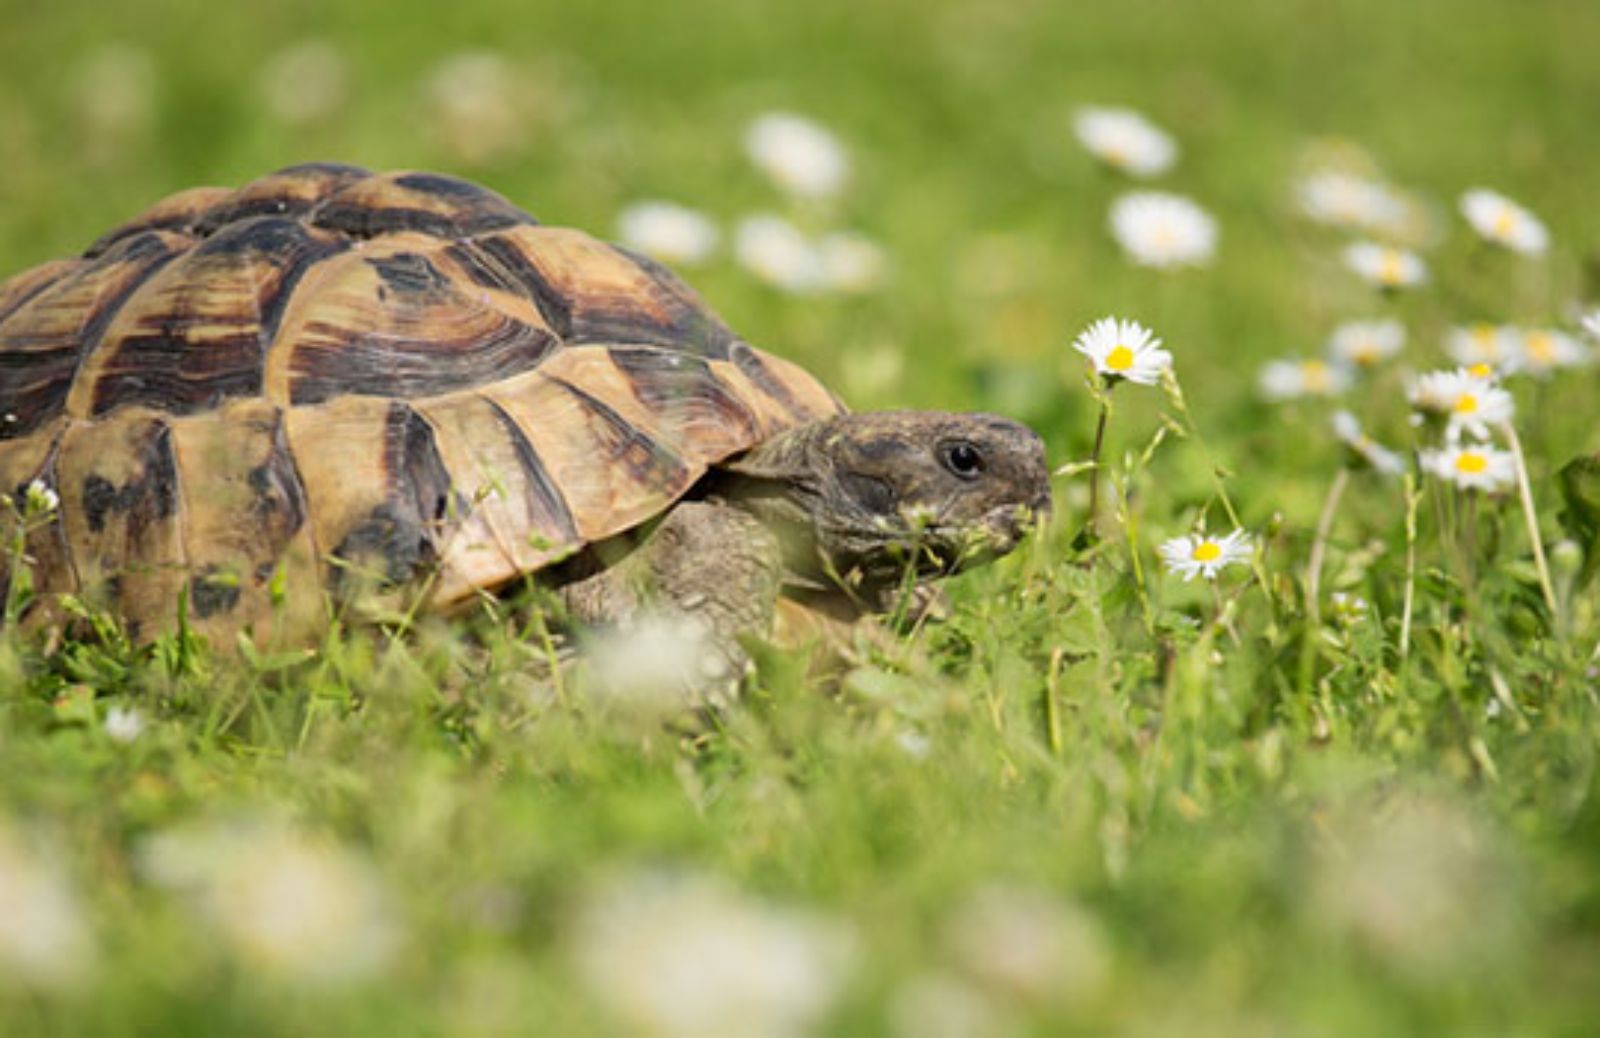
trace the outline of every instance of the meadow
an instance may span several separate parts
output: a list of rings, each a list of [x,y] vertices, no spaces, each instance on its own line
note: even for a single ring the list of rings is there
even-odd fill
[[[164,194],[316,159],[449,172],[487,184],[543,219],[608,236],[646,232],[733,329],[815,372],[854,406],[997,410],[1037,427],[1058,472],[1052,523],[1014,555],[951,581],[946,619],[859,637],[821,677],[800,652],[761,646],[741,704],[688,729],[616,688],[639,680],[629,661],[579,682],[551,681],[537,628],[498,611],[401,630],[335,628],[315,651],[241,658],[180,637],[134,646],[103,616],[91,636],[48,646],[15,629],[0,633],[0,1034],[434,1035],[1591,1034],[1600,1011],[1600,617],[1594,584],[1600,489],[1578,460],[1595,450],[1600,291],[1599,5],[1578,0],[973,2],[773,3],[181,4],[2,1],[0,5],[0,277],[75,251]],[[1113,235],[1108,215],[1127,192],[1155,190],[1192,200],[1215,235],[1163,268]],[[1139,322],[1172,356],[1151,385],[1099,376],[1073,342],[1106,315]],[[1141,111],[1176,144],[1176,160],[1143,178],[1082,139],[1086,105]],[[1185,581],[1160,549],[1177,538],[1241,530],[1242,560]],[[771,112],[798,113],[826,139],[764,164],[750,127]],[[1483,342],[1507,351],[1490,370],[1433,398],[1420,376],[1473,363]],[[623,216],[655,198],[700,219],[640,231]],[[1522,203],[1475,228],[1460,199],[1481,187]],[[1395,249],[1364,277],[1346,250],[1369,238]],[[1536,216],[1548,243],[1515,234]]]

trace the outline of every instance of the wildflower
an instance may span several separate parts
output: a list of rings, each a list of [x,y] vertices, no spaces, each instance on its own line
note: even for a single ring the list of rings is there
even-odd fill
[[[1357,461],[1370,467],[1381,474],[1391,476],[1403,474],[1406,466],[1401,455],[1377,443],[1365,434],[1355,416],[1348,411],[1339,410],[1331,417],[1336,436],[1348,449]]]
[[[1386,233],[1408,218],[1408,208],[1404,200],[1387,186],[1378,181],[1348,172],[1328,170],[1314,173],[1301,180],[1296,187],[1296,195],[1301,211],[1315,222],[1372,233]]]
[[[1159,548],[1159,552],[1168,569],[1180,575],[1187,582],[1197,575],[1213,580],[1222,568],[1230,564],[1248,562],[1252,555],[1254,546],[1250,537],[1244,530],[1236,530],[1224,537],[1213,537],[1204,533],[1181,536],[1167,540]]]
[[[1206,211],[1187,198],[1163,192],[1144,191],[1124,194],[1113,203],[1110,214],[1110,224],[1113,235],[1130,259],[1136,264],[1164,269],[1185,266],[1203,266],[1214,257],[1218,235],[1216,222]]]
[[[1365,621],[1370,609],[1369,603],[1363,597],[1342,591],[1335,591],[1330,595],[1331,613],[1334,620],[1342,626],[1351,627]]]
[[[1509,421],[1514,413],[1514,402],[1509,392],[1497,386],[1492,379],[1465,369],[1431,372],[1418,377],[1408,391],[1408,397],[1415,410],[1446,418],[1452,438],[1464,431],[1478,438],[1487,438],[1489,426]]]
[[[786,291],[801,294],[815,292],[824,286],[824,274],[821,257],[809,239],[797,228],[784,218],[769,214],[760,214],[745,218],[736,226],[733,249],[739,262],[763,281]]]
[[[260,87],[266,108],[274,117],[287,124],[299,126],[317,122],[332,116],[346,102],[348,73],[345,58],[334,44],[325,40],[306,40],[279,51],[268,59],[261,72]]]
[[[1265,399],[1276,402],[1310,396],[1335,396],[1348,389],[1353,380],[1349,369],[1340,364],[1327,362],[1317,357],[1303,360],[1282,360],[1270,362],[1263,367],[1258,378],[1258,388]]]
[[[882,281],[887,265],[883,250],[869,238],[859,233],[845,231],[826,234],[816,244],[822,279],[828,288],[841,292],[860,293],[873,289]]]
[[[1379,804],[1367,798],[1332,807],[1314,846],[1303,905],[1321,925],[1352,938],[1386,964],[1416,977],[1451,978],[1493,962],[1499,956],[1515,962],[1519,922],[1524,916],[1498,834],[1451,801],[1414,792],[1402,792]]]
[[[1450,444],[1442,449],[1422,451],[1420,457],[1421,468],[1437,477],[1465,489],[1476,489],[1493,492],[1509,487],[1515,481],[1515,459],[1511,452],[1480,444]]]
[[[1447,331],[1444,344],[1445,351],[1458,364],[1470,369],[1480,365],[1487,365],[1491,370],[1509,373],[1520,365],[1521,333],[1513,326],[1498,326],[1484,321],[1468,326],[1453,327]]]
[[[1419,285],[1427,279],[1427,269],[1421,258],[1410,250],[1365,241],[1348,244],[1343,253],[1344,262],[1352,270],[1373,285],[1386,290],[1391,290]]]
[[[1518,370],[1539,377],[1546,377],[1554,370],[1581,366],[1590,362],[1593,356],[1575,337],[1559,330],[1544,328],[1526,329],[1522,334]]]
[[[1172,138],[1138,112],[1122,108],[1083,106],[1076,112],[1074,122],[1076,134],[1082,144],[1098,159],[1110,166],[1136,177],[1145,178],[1156,176],[1168,170],[1175,160],[1177,149]]]
[[[618,233],[623,245],[668,263],[696,264],[708,259],[718,244],[719,232],[711,220],[696,210],[670,202],[647,200],[627,206],[618,217]]]
[[[1328,342],[1328,354],[1334,361],[1359,367],[1370,367],[1396,353],[1403,347],[1405,339],[1404,326],[1397,320],[1347,321],[1335,329]]]
[[[1459,198],[1461,212],[1477,233],[1487,241],[1525,255],[1542,255],[1548,248],[1549,236],[1545,225],[1528,210],[1506,197],[1491,190],[1479,188],[1467,191]]]
[[[78,115],[92,147],[116,150],[149,128],[157,113],[158,74],[156,61],[147,51],[127,44],[111,43],[89,53],[78,67],[74,85]]]
[[[125,744],[134,742],[144,729],[144,720],[136,709],[115,706],[109,709],[104,720],[104,730],[113,741]]]
[[[1584,328],[1589,334],[1593,338],[1600,340],[1600,310],[1596,310],[1586,315],[1582,318],[1582,323]]]
[[[894,1038],[978,1038],[983,1035],[1007,1038],[1020,1032],[1004,1006],[964,979],[943,971],[930,971],[911,978],[896,989],[888,1004],[889,1034]]]
[[[31,854],[16,837],[0,828],[0,989],[12,982],[38,988],[66,988],[82,978],[91,967],[95,949],[76,894],[67,883],[60,868]]]
[[[515,151],[525,142],[527,122],[518,90],[517,78],[508,59],[493,51],[465,51],[445,57],[428,75],[423,85],[432,127],[444,146],[460,161],[471,164],[485,164]]]
[[[1154,385],[1172,364],[1172,355],[1161,347],[1161,340],[1137,322],[1109,317],[1094,322],[1073,342],[1073,349],[1090,359],[1097,373],[1110,382],[1124,380],[1145,385]]]
[[[968,974],[983,983],[986,988],[1010,1001],[1018,997],[1037,1000],[1054,997],[1083,998],[1102,988],[1110,968],[1103,934],[1093,916],[1040,890],[993,885],[977,890],[949,919],[943,936],[952,954]]]
[[[151,837],[141,849],[140,866],[153,882],[188,896],[193,908],[217,930],[238,957],[285,980],[316,986],[359,980],[383,970],[393,955],[398,935],[384,890],[370,863],[350,851],[307,838],[272,822],[250,821],[173,830]]]
[[[25,501],[24,510],[28,515],[41,516],[53,514],[59,506],[60,500],[58,493],[41,480],[36,479],[29,482],[25,490]]]
[[[694,706],[693,691],[714,680],[736,681],[739,675],[726,671],[726,662],[713,651],[705,625],[694,617],[647,615],[595,639],[584,651],[590,665],[589,688],[600,703],[650,724]]]
[[[771,906],[739,894],[708,878],[647,873],[616,879],[594,893],[576,921],[572,952],[580,974],[593,994],[635,1032],[668,1037],[736,1038],[809,1034],[815,1021],[833,1004],[845,980],[852,949],[849,935],[830,921],[799,911]]]
[[[848,157],[836,137],[817,123],[800,115],[784,112],[772,112],[759,117],[749,126],[745,138],[746,151],[752,161],[782,189],[799,198],[816,199],[831,197],[841,189],[849,173]]]

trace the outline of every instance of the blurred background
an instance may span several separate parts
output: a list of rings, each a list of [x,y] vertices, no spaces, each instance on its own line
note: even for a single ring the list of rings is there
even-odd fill
[[[615,238],[627,207],[654,198],[689,207],[713,221],[721,242],[703,263],[676,265],[746,338],[812,365],[856,405],[996,406],[1047,426],[1062,448],[1088,435],[1080,414],[1054,394],[1065,346],[1090,319],[1115,311],[1152,323],[1178,354],[1186,386],[1228,406],[1248,406],[1257,359],[1318,341],[1363,287],[1307,258],[1292,187],[1313,142],[1334,137],[1448,217],[1460,190],[1488,181],[1543,213],[1563,243],[1589,247],[1600,238],[1600,214],[1592,203],[1594,98],[1600,95],[1600,8],[1583,0],[1424,0],[1414,3],[1241,0],[1199,6],[1140,0],[1093,6],[1036,0],[839,3],[279,3],[266,5],[8,0],[0,50],[0,267],[10,271],[81,248],[104,229],[174,189],[202,183],[237,184],[282,165],[312,159],[446,171],[485,182],[544,220]],[[1106,231],[1107,203],[1124,187],[1074,139],[1073,116],[1085,104],[1137,108],[1176,137],[1181,155],[1161,186],[1190,196],[1220,219],[1220,248],[1209,268],[1173,276],[1124,263]],[[755,278],[735,255],[739,221],[769,212],[813,235],[846,230],[874,248],[854,290],[791,294]],[[745,138],[753,121],[772,111],[800,114],[833,134],[849,164],[840,186],[807,199],[786,193],[750,161]],[[1527,305],[1545,308],[1580,291],[1580,247],[1551,262],[1552,286]]]

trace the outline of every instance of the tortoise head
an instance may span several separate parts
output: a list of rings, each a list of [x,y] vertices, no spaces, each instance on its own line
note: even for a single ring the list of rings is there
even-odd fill
[[[733,492],[785,526],[804,529],[808,543],[791,556],[811,555],[811,566],[857,582],[880,586],[898,581],[910,566],[921,576],[941,575],[1008,553],[1051,508],[1049,477],[1041,438],[1021,424],[994,415],[924,411],[886,411],[844,415],[812,423],[773,437],[724,467],[746,478]]]

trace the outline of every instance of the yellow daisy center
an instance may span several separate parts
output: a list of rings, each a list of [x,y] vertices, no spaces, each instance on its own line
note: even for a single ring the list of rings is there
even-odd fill
[[[1472,376],[1483,379],[1488,379],[1493,375],[1494,371],[1493,367],[1487,363],[1480,362],[1471,366],[1467,370]]]
[[[1393,250],[1386,250],[1381,257],[1379,272],[1379,279],[1382,283],[1392,285],[1401,283],[1403,276],[1403,265],[1401,255]]]
[[[1535,359],[1541,362],[1547,362],[1553,360],[1554,354],[1554,343],[1552,337],[1546,333],[1534,332],[1527,335],[1525,342],[1529,354]]]
[[[1321,392],[1329,389],[1330,379],[1330,370],[1327,364],[1319,360],[1303,361],[1301,372],[1306,389],[1311,392]]]
[[[1487,459],[1483,454],[1472,452],[1463,452],[1456,458],[1455,467],[1458,472],[1465,474],[1481,474],[1487,469]]]
[[[1112,349],[1105,357],[1104,363],[1107,368],[1114,371],[1123,372],[1130,370],[1134,364],[1134,352],[1125,345],[1119,344]]]
[[[1214,542],[1206,540],[1199,543],[1192,552],[1192,560],[1198,562],[1207,562],[1214,561],[1220,557],[1222,552],[1220,546]]]
[[[1461,414],[1469,414],[1475,412],[1478,408],[1478,400],[1475,394],[1468,393],[1462,393],[1457,397],[1454,407],[1455,412]]]
[[[1516,219],[1515,214],[1508,208],[1502,207],[1497,213],[1493,222],[1493,230],[1496,235],[1503,238],[1510,237],[1515,227]]]
[[[1498,355],[1500,350],[1500,344],[1498,340],[1498,331],[1495,326],[1487,324],[1480,324],[1473,327],[1469,333],[1474,344],[1479,353],[1486,357],[1494,357]]]
[[[1370,342],[1359,342],[1352,348],[1351,357],[1355,363],[1362,366],[1368,366],[1374,364],[1379,359],[1379,351],[1376,345]]]

